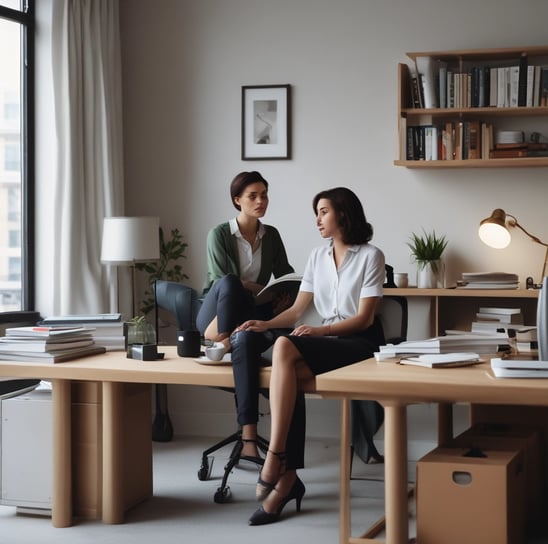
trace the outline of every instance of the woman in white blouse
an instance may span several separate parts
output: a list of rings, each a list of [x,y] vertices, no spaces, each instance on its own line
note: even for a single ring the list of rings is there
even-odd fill
[[[312,201],[317,224],[321,237],[330,240],[330,244],[314,249],[309,257],[297,298],[291,307],[268,321],[248,320],[236,330],[260,332],[294,326],[312,301],[323,320],[321,326],[298,325],[290,334],[278,337],[274,345],[270,386],[271,432],[270,445],[258,483],[256,495],[263,505],[250,517],[249,525],[262,525],[277,521],[285,505],[295,498],[298,512],[306,489],[295,471],[304,466],[304,417],[297,412],[305,409],[302,403],[297,403],[299,384],[311,380],[316,375],[371,357],[378,347],[379,337],[374,321],[377,304],[382,295],[385,275],[385,263],[382,251],[370,243],[373,233],[372,226],[367,222],[361,202],[350,189],[339,187],[320,192]]]

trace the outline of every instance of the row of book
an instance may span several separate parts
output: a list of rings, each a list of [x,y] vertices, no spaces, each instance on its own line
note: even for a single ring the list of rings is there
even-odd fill
[[[513,144],[501,143],[496,143],[496,135],[492,124],[478,121],[460,121],[458,122],[447,122],[442,125],[427,125],[407,126],[406,147],[406,160],[465,160],[548,156],[548,143],[517,143]]]
[[[411,78],[411,95],[414,108],[460,108],[493,107],[503,108],[510,107],[531,107],[548,106],[548,65],[529,64],[526,54],[517,62],[494,66],[488,65],[470,66],[464,69],[430,57],[418,57],[414,68],[415,72]]]

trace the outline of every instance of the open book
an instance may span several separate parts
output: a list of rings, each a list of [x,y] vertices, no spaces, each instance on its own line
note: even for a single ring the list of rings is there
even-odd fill
[[[302,279],[302,275],[294,273],[290,273],[279,277],[273,280],[258,293],[255,296],[255,303],[259,305],[270,301],[277,295],[288,295],[290,299],[290,304],[292,304],[297,294]]]

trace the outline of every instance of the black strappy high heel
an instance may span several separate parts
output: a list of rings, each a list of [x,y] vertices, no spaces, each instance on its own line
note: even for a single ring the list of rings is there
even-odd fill
[[[253,513],[249,520],[249,525],[263,525],[273,523],[279,520],[281,514],[286,504],[295,498],[296,504],[296,511],[300,513],[302,499],[305,493],[305,487],[301,480],[297,477],[289,493],[284,497],[276,512],[272,513],[266,512],[262,506]]]
[[[275,482],[269,482],[262,479],[262,471],[259,476],[256,488],[256,499],[259,501],[263,501],[270,493],[274,488],[280,476],[284,474],[286,469],[286,452],[275,452],[271,450],[267,451],[279,459],[280,466],[278,476]]]

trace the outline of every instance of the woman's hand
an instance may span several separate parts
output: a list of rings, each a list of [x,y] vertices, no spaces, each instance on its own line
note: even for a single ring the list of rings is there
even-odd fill
[[[291,333],[291,335],[300,336],[323,336],[325,327],[314,327],[304,324],[295,328]]]
[[[246,331],[259,332],[263,332],[269,329],[268,325],[266,321],[256,320],[248,320],[236,328],[234,332],[238,332],[248,330]]]

